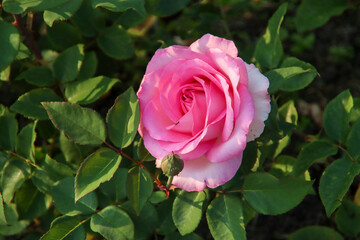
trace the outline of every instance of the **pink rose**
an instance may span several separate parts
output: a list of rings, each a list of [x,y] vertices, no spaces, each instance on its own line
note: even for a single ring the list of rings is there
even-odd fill
[[[163,157],[172,152],[181,156],[184,161],[184,169],[175,177],[172,184],[187,191],[201,191],[207,187],[214,188],[225,183],[235,175],[242,161],[242,154],[248,142],[253,140],[263,132],[264,122],[267,118],[270,111],[270,99],[267,90],[269,83],[268,79],[252,64],[245,63],[241,58],[237,57],[238,52],[235,44],[231,41],[207,34],[188,47],[184,46],[174,46],[157,50],[148,65],[137,95],[140,103],[141,117],[139,131],[144,140],[145,146],[152,155],[157,158],[156,164],[159,169]]]

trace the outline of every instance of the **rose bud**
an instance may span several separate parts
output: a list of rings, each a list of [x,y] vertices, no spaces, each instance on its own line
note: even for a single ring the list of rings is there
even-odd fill
[[[181,159],[179,155],[173,153],[166,155],[162,160],[161,164],[161,168],[163,172],[166,176],[175,176],[177,175],[182,171],[184,167],[184,163],[182,159]]]

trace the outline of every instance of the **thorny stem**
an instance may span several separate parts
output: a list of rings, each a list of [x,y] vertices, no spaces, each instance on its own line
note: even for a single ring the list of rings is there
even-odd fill
[[[164,190],[166,193],[167,198],[169,195],[169,187],[167,186],[163,186],[165,185],[161,183],[158,178],[154,177],[156,176],[150,172],[142,163],[137,161],[133,158],[122,151],[122,149],[118,149],[110,144],[108,142],[104,141],[105,145],[106,145],[113,150],[118,153],[118,154],[123,156],[127,158],[135,163],[141,168],[142,168],[149,173],[158,186],[160,190]]]
[[[26,40],[26,44],[31,52],[34,54],[36,63],[39,65],[40,65],[43,63],[43,59],[40,51],[36,42],[35,41],[33,36],[29,29],[27,29],[25,23],[24,23],[20,14],[13,14],[13,16],[15,20],[13,24],[14,26],[18,27],[18,28],[23,36],[24,36]]]

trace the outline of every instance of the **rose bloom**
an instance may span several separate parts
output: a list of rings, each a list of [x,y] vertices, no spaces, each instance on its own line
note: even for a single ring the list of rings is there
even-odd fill
[[[174,46],[157,50],[148,65],[137,95],[139,99],[141,116],[139,131],[144,140],[145,147],[156,159],[156,165],[159,169],[163,157],[172,152],[179,155],[184,161],[184,169],[173,180],[172,184],[187,191],[201,191],[207,187],[214,188],[230,180],[235,174],[240,166],[246,143],[255,139],[263,132],[264,122],[267,118],[270,111],[270,100],[268,92],[269,80],[252,64],[248,64],[238,57],[238,52],[235,44],[231,41],[208,34],[206,34],[188,47],[184,46]]]

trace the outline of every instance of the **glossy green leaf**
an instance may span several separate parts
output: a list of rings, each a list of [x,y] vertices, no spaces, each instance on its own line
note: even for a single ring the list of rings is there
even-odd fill
[[[116,146],[124,148],[130,145],[136,135],[140,119],[140,110],[138,100],[132,88],[130,88],[122,94],[116,99],[115,103],[109,110],[106,119],[108,130],[109,138]]]
[[[69,215],[69,216],[73,215],[84,214],[90,214],[94,213],[98,205],[98,202],[95,193],[92,192],[80,199],[75,203],[74,177],[69,177],[63,179],[55,184],[51,191],[54,201],[55,207],[60,213]]]
[[[153,192],[149,200],[149,202],[153,204],[157,204],[162,202],[168,199],[167,198],[167,197],[165,192],[163,191],[155,191],[157,192]]]
[[[313,182],[309,182],[296,178],[290,178],[278,179],[268,173],[261,173],[259,172],[248,175],[245,179],[243,189],[243,193],[246,200],[255,210],[262,214],[275,215],[285,213],[299,204],[307,194],[311,187]]]
[[[302,0],[302,1],[297,10],[295,21],[296,26],[298,31],[302,32],[303,31],[312,30],[323,25],[333,16],[339,15],[346,9],[350,7],[347,1],[341,0],[315,0],[317,1],[309,0]]]
[[[64,83],[72,81],[76,78],[79,73],[82,63],[84,56],[83,47],[85,46],[82,44],[78,44],[76,45],[71,47],[62,52],[57,58],[54,63],[54,74],[57,79]]]
[[[41,87],[49,86],[53,86],[55,84],[55,80],[52,75],[52,73],[50,69],[44,66],[39,66],[37,67],[33,67],[28,69],[17,76],[16,80],[21,79],[25,79],[28,83]]]
[[[335,161],[329,166],[325,170],[320,180],[319,191],[320,197],[326,210],[326,214],[329,216],[339,207],[344,196],[348,190],[353,181],[354,177],[360,173],[360,163],[354,162],[345,157],[344,157]]]
[[[126,182],[128,171],[128,169],[124,168],[118,168],[117,170],[111,179],[107,182],[102,183],[100,186],[100,190],[113,201],[118,203],[126,198]]]
[[[119,208],[115,206],[108,206],[96,214],[91,217],[90,227],[93,231],[101,234],[104,238],[109,239],[121,239],[128,240],[134,239],[134,225],[132,221],[128,215],[124,211]]]
[[[100,98],[104,94],[110,90],[115,83],[119,82],[119,80],[114,78],[110,78],[103,76],[99,76],[93,78],[78,80],[67,84],[65,88],[65,96],[69,102],[80,104],[88,104],[93,102]]]
[[[322,226],[310,226],[298,230],[295,232],[289,235],[288,238],[290,240],[339,240],[343,240],[344,238],[337,232],[335,230],[328,227]]]
[[[10,13],[17,14],[23,13],[24,12],[29,8],[33,9],[31,10],[44,11],[42,10],[53,8],[60,5],[64,3],[69,0],[45,0],[47,1],[41,0],[30,0],[32,1],[26,0],[4,0],[3,3],[4,10]]]
[[[49,25],[50,27],[52,26],[54,21],[63,20],[69,19],[79,8],[83,0],[72,0],[65,2],[65,3],[54,8],[49,9],[45,10],[43,16],[45,23]]]
[[[96,54],[94,51],[90,51],[85,53],[82,65],[80,69],[80,71],[77,77],[79,79],[87,79],[92,77],[95,75],[97,68],[98,62]]]
[[[330,156],[334,155],[338,152],[337,148],[335,144],[329,141],[323,140],[317,140],[309,143],[304,146],[303,147],[300,152],[298,157],[294,165],[293,174],[293,175],[298,176],[302,174],[315,162],[319,160],[325,159]]]
[[[183,190],[179,194],[175,199],[172,210],[172,216],[173,220],[181,235],[185,235],[194,231],[197,227],[200,222],[202,215],[202,209],[203,203],[206,197],[205,192],[187,192]]]
[[[20,40],[20,35],[16,27],[11,24],[4,21],[0,19],[0,53],[1,51],[0,60],[0,71],[6,68],[15,58],[17,54],[19,48]],[[5,0],[2,5],[5,6]]]
[[[63,178],[73,176],[74,172],[69,166],[63,163],[57,161],[53,159],[48,155],[47,156],[46,154],[45,159],[41,166],[50,176],[54,181],[57,181],[63,179]]]
[[[174,0],[170,1],[164,0],[146,0],[146,9],[150,14],[162,17],[169,16],[174,14],[178,12],[187,6],[190,2],[190,0]]]
[[[14,204],[4,204],[4,210],[8,225],[0,225],[0,235],[2,236],[6,236],[15,235],[20,233],[24,231],[25,228],[29,225],[29,221],[27,220],[19,220],[18,217],[16,210],[16,205]]]
[[[349,134],[347,141],[347,145],[349,153],[351,154],[354,159],[358,159],[360,156],[360,146],[359,148],[360,140],[360,118],[352,127]]]
[[[51,176],[48,172],[40,168],[36,168],[32,173],[31,182],[32,180],[32,182],[40,192],[47,194],[51,194],[51,190],[52,188],[55,184],[55,182]]]
[[[103,34],[97,38],[97,43],[104,53],[110,57],[115,59],[122,60],[127,59],[133,56],[134,52],[134,45],[132,39],[128,35],[126,31],[119,25],[113,25],[115,26],[108,27],[103,30]]]
[[[19,160],[11,160],[6,163],[2,172],[1,182],[2,188],[2,192],[4,201],[7,203],[11,202],[15,192],[18,190],[25,181],[29,175],[30,169],[29,165],[24,162],[25,161]]]
[[[3,115],[0,116],[0,146],[8,150],[14,150],[16,145],[16,139],[18,128],[17,122],[14,116],[7,110],[5,110],[3,114]]]
[[[345,234],[347,236],[352,237],[356,237],[359,233],[360,235],[360,206],[359,206],[348,200],[344,200],[335,215],[335,221],[339,230]]]
[[[34,119],[48,119],[48,116],[45,110],[41,104],[41,102],[48,101],[59,101],[63,100],[50,89],[44,88],[42,89],[35,89],[28,92],[20,96],[17,101],[13,104],[11,105],[10,109],[15,112],[19,113],[29,118]]]
[[[114,12],[121,12],[125,11],[129,9],[133,9],[140,13],[142,15],[146,15],[145,9],[144,6],[144,0],[120,0],[122,1],[114,0],[92,0],[92,5],[94,8],[99,7],[101,7]]]
[[[111,179],[114,174],[119,166],[121,161],[121,155],[108,148],[100,148],[100,149],[86,158],[79,168],[75,178],[75,201],[76,201],[85,195],[99,187],[100,184]]]
[[[45,234],[41,237],[41,240],[61,240],[66,238],[67,240],[70,236],[70,239],[84,240],[86,236],[86,233],[82,224],[86,222],[88,220],[79,221],[76,217],[66,216],[61,216],[55,219],[54,220],[51,224],[50,230]]]
[[[294,165],[297,159],[290,156],[284,155],[280,155],[280,156],[276,158],[276,161],[272,166],[269,172],[269,173],[278,178],[282,178],[286,177],[293,172]]]
[[[212,201],[207,210],[206,215],[207,222],[211,233],[215,240],[229,239],[230,240],[246,240],[246,235],[244,223],[244,219],[241,201],[237,198],[233,196],[227,195],[222,195],[217,197]]]
[[[35,126],[36,128],[36,122],[34,123],[30,123],[27,125],[22,129],[17,137],[16,148],[16,152],[22,156],[32,161],[33,162],[35,162],[34,157],[35,151],[34,144],[36,137]]]
[[[81,107],[81,106],[64,102],[42,102],[42,104],[46,110],[50,118],[53,123],[58,129],[62,131],[75,142],[81,144],[98,145],[104,142],[106,137],[105,125],[101,117],[94,111],[90,109]]]
[[[255,50],[255,59],[261,66],[269,68],[273,68],[277,66],[280,62],[283,54],[283,50],[280,38],[279,36],[280,28],[282,22],[285,14],[287,10],[287,3],[283,3],[278,9],[269,20],[267,28],[265,33],[258,41]]]
[[[0,193],[0,226],[3,225],[7,225],[7,222],[5,214],[4,207],[3,198],[1,192]]]
[[[128,198],[137,214],[140,214],[141,210],[151,195],[153,191],[153,181],[149,173],[142,168],[137,167],[133,167],[133,168],[129,170],[126,182],[126,191]]]
[[[341,143],[345,143],[349,130],[349,120],[350,114],[353,104],[353,100],[351,94],[349,90],[345,90],[328,103],[324,111],[323,119],[323,123],[325,131],[330,138]]]
[[[136,155],[138,159],[138,160],[143,161],[154,161],[155,159],[156,158],[152,156],[146,148],[145,148],[143,139],[141,138],[138,139],[140,140],[134,142],[133,146],[134,146],[136,151]]]
[[[67,163],[72,164],[78,167],[84,158],[80,149],[79,146],[72,141],[67,138],[63,132],[61,132],[59,138],[60,148],[65,158],[66,162],[69,162]]]

